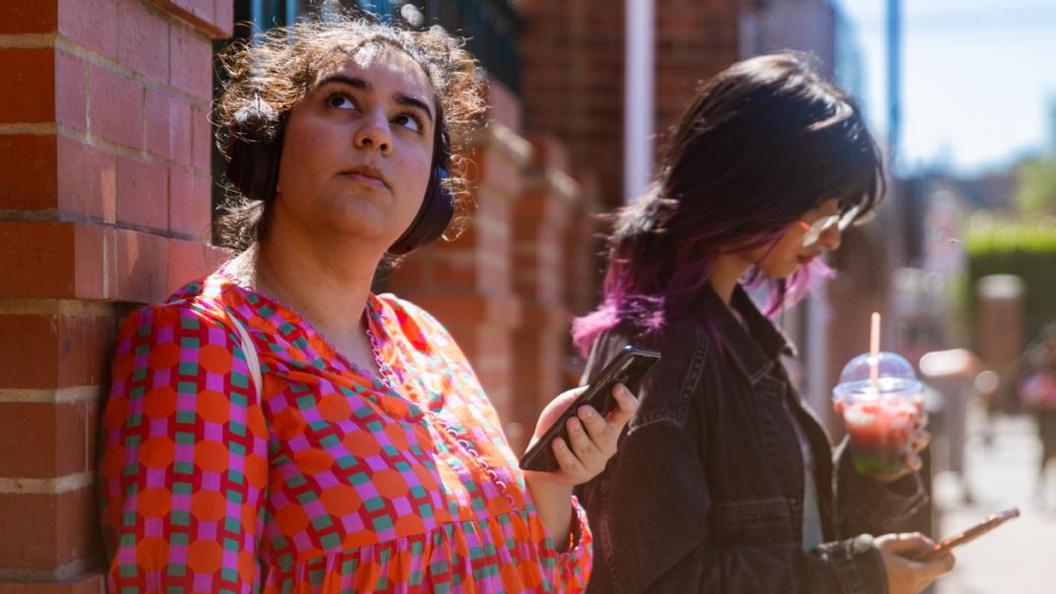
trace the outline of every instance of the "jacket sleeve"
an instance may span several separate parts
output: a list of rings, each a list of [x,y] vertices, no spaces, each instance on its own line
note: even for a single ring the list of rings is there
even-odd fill
[[[879,534],[902,531],[905,523],[930,501],[919,473],[915,472],[888,484],[882,484],[855,470],[852,457],[848,447],[848,441],[845,437],[843,441],[836,449],[834,464],[836,471],[836,508],[841,532],[848,535],[864,532]]]
[[[659,420],[636,427],[625,435],[618,451],[603,474],[582,489],[595,540],[595,564],[588,592],[625,594],[638,593],[794,593],[886,594],[886,580],[879,554],[868,534],[844,541],[827,543],[807,553],[798,543],[773,544],[763,530],[756,539],[749,531],[731,535],[725,540],[742,541],[735,546],[721,543],[716,531],[724,528],[715,520],[707,473],[699,461],[708,455],[700,450],[701,441],[675,421]]]

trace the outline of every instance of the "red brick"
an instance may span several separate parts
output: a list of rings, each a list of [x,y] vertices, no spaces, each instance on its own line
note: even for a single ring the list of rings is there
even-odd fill
[[[467,257],[460,257],[456,258],[438,258],[433,261],[431,267],[431,287],[441,289],[452,289],[456,288],[470,291],[475,289],[478,281],[478,277],[475,261]]]
[[[191,106],[181,99],[174,97],[169,98],[171,114],[170,143],[169,157],[177,164],[190,166],[192,161],[192,125]]]
[[[437,292],[414,294],[412,300],[435,316],[445,325],[467,327],[471,328],[492,325],[503,327],[516,327],[520,322],[520,302],[512,297],[490,297],[479,294],[445,294]]]
[[[0,285],[0,298],[66,297],[72,294],[74,274],[73,239],[73,225],[64,223],[5,221],[0,223],[0,278],[5,279]]]
[[[17,89],[17,92],[6,92],[0,104],[0,122],[9,122],[30,123],[55,121],[55,57],[53,48],[2,48],[0,52],[0,77],[6,89]]]
[[[167,292],[172,292],[181,287],[189,281],[202,277],[212,272],[228,259],[234,255],[231,250],[194,241],[185,241],[171,238],[168,242],[169,263]]]
[[[171,27],[170,80],[172,85],[189,93],[200,100],[209,101],[212,95],[212,46],[210,40],[185,24],[174,22]]]
[[[0,299],[38,299],[71,298],[142,303],[159,301],[168,296],[167,287],[168,264],[166,239],[159,235],[105,226],[59,222],[0,221],[0,278],[6,279],[0,285]]]
[[[215,0],[215,22],[218,29],[230,36],[233,28],[233,22],[234,2],[226,0]]]
[[[58,494],[0,494],[0,534],[5,535],[0,541],[0,567],[7,569],[53,571],[76,560],[95,557],[97,553],[98,534],[93,488],[84,489]]]
[[[57,25],[57,4],[52,0],[43,0],[31,2],[8,2],[4,5],[2,18],[0,18],[0,34],[42,33],[55,32]]]
[[[0,404],[0,451],[18,454],[0,457],[0,476],[11,478],[55,478],[86,471],[86,407],[84,403],[33,403],[7,402]],[[6,329],[6,320],[0,320]]]
[[[58,582],[20,582],[0,583],[0,594],[106,594],[105,587],[105,581],[101,573],[89,573]]]
[[[117,218],[118,222],[162,230],[168,230],[167,196],[168,188],[167,169],[155,164],[123,157],[117,157]]]
[[[54,316],[32,315],[1,315],[0,320],[0,329],[6,340],[0,341],[0,385],[9,388],[42,388],[55,387],[57,376],[58,342],[58,325]]]
[[[488,82],[487,98],[489,118],[515,131],[519,131],[521,126],[521,108],[519,99],[499,81],[492,78]]]
[[[192,132],[192,145],[193,159],[192,163],[195,169],[204,172],[210,172],[212,140],[213,139],[211,127],[208,122],[208,118],[205,112],[198,108],[192,108],[192,117],[190,125]]]
[[[59,320],[59,335],[58,372],[57,387],[69,387],[99,385],[106,383],[108,370],[108,356],[117,320],[109,316],[61,316]]]
[[[528,137],[533,147],[532,164],[543,167],[553,167],[566,172],[569,168],[569,159],[566,145],[552,133],[537,133]]]
[[[381,273],[386,291],[391,291],[398,287],[400,291],[416,292],[429,289],[428,278],[430,265],[429,260],[422,254],[414,254],[405,259],[397,268]]]
[[[114,156],[106,151],[69,138],[59,137],[58,142],[58,201],[61,212],[85,216],[107,222],[114,222],[116,218],[116,161]]]
[[[75,282],[77,298],[86,299],[146,303],[159,301],[168,296],[166,282],[168,266],[167,251],[167,239],[155,234],[106,226],[86,225],[76,225],[75,233],[77,266]]]
[[[0,201],[4,209],[19,210],[43,210],[56,208],[56,164],[57,160],[56,137],[50,134],[43,135],[0,135],[0,179]]]
[[[48,389],[100,384],[104,382],[106,366],[104,353],[108,350],[113,321],[106,317],[50,315],[37,314],[33,315],[0,315],[0,334],[6,338],[0,348],[4,356],[0,364],[0,387],[22,389]]]
[[[75,225],[74,230],[74,252],[77,263],[73,294],[82,299],[107,300],[113,299],[114,288],[114,271],[117,258],[116,245],[112,238],[116,231],[113,227],[96,225]]]
[[[58,4],[58,33],[108,58],[116,58],[118,21],[115,0],[56,0]]]
[[[86,456],[84,467],[90,470],[95,470],[97,466],[97,459],[99,432],[99,426],[102,407],[106,397],[102,400],[88,400],[84,401],[85,411],[85,448]],[[113,336],[116,332],[117,325],[122,317],[118,316],[114,318],[113,322],[110,326],[111,330],[111,338],[105,348],[99,353],[105,361],[105,365],[109,374],[109,366],[112,358]],[[109,382],[109,375],[106,381]]]
[[[168,240],[161,236],[137,231],[117,229],[113,234],[106,237],[116,250],[116,263],[113,271],[114,293],[112,298],[116,300],[143,303],[159,302],[168,296]]]
[[[56,63],[55,68],[56,76],[55,117],[57,123],[82,131],[86,130],[86,80],[85,67],[81,59],[59,51],[55,55]]]
[[[121,63],[134,71],[163,83],[167,83],[169,79],[169,19],[141,0],[118,0],[118,15],[119,31],[118,58]]]
[[[211,236],[211,217],[212,211],[210,191],[211,187],[211,178],[174,169],[170,171],[169,210],[169,230],[174,234],[197,239],[208,240]]]
[[[188,13],[196,19],[206,23],[214,23],[214,9],[212,0],[172,0],[172,3]]]
[[[120,76],[93,64],[89,68],[89,98],[88,102],[89,128],[92,134],[122,145],[137,149],[142,148],[144,123],[143,112],[143,88],[140,83]]]
[[[147,88],[145,98],[145,149],[163,159],[169,159],[172,151],[173,129],[173,101],[168,94],[151,88]]]

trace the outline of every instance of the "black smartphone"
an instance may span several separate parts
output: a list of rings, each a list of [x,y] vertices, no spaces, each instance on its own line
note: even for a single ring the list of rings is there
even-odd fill
[[[616,384],[623,384],[635,395],[646,373],[658,362],[661,356],[659,352],[628,345],[609,361],[605,367],[547,431],[520,459],[520,469],[548,472],[558,471],[559,466],[553,453],[551,442],[557,437],[561,437],[570,445],[566,424],[579,408],[589,404],[604,417],[617,405],[610,392]]]

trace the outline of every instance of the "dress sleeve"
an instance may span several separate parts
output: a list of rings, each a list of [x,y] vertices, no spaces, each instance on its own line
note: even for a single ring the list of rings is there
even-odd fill
[[[252,592],[259,581],[257,558],[268,475],[268,430],[237,334],[217,316],[185,303],[143,307],[127,318],[119,329],[112,365],[112,386],[103,417],[99,485],[102,531],[108,560],[107,587],[110,592],[178,592],[209,591]]]
[[[570,545],[565,552],[558,553],[548,538],[544,544],[544,565],[555,568],[554,579],[556,591],[574,593],[585,592],[592,568],[593,555],[591,534],[585,511],[579,503],[577,498],[573,495],[572,500],[574,514]]]

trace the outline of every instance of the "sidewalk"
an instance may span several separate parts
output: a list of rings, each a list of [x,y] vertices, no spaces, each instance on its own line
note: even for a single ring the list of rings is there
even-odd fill
[[[966,478],[975,500],[970,506],[962,502],[956,479],[950,475],[937,476],[935,482],[935,501],[942,514],[938,532],[940,537],[960,531],[996,511],[1017,505],[1022,513],[1021,517],[957,550],[957,566],[953,573],[938,582],[938,594],[1053,594],[1056,590],[1056,470],[1050,466],[1049,507],[1043,510],[1034,493],[1040,447],[1033,420],[1028,416],[1007,417],[998,415],[994,424],[992,445],[988,448],[983,441],[983,417],[977,409],[970,411],[966,458]]]

